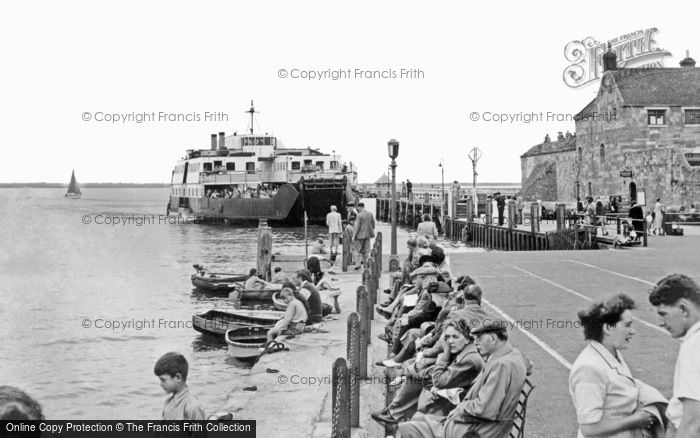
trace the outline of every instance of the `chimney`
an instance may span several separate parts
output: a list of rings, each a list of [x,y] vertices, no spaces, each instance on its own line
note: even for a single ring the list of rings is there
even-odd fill
[[[219,132],[218,137],[219,135],[219,150],[225,150],[225,132]]]
[[[558,133],[557,141],[563,140],[564,138],[564,136],[562,132],[560,130]]]
[[[684,68],[694,68],[696,63],[694,59],[690,58],[688,49],[687,51],[686,49],[686,58],[684,59],[680,62],[680,66]]]
[[[566,135],[565,133],[566,138],[571,138],[571,134],[567,129]]]
[[[215,134],[211,134],[211,150],[216,150],[217,148],[217,135]]]
[[[605,71],[614,70],[618,70],[617,63],[617,58],[615,53],[611,47],[611,43],[608,43],[608,49],[603,56],[603,70]]]
[[[548,143],[550,142],[550,138],[549,134],[546,134],[544,141],[544,143]]]

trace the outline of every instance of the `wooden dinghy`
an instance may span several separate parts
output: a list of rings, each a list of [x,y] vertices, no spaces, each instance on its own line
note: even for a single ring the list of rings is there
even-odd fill
[[[264,347],[267,341],[267,333],[271,327],[261,326],[248,326],[229,330],[225,333],[225,339],[228,345],[228,351],[229,355],[239,360],[252,359],[260,355],[260,348]]]
[[[273,294],[272,298],[273,304],[275,308],[276,309],[280,311],[286,311],[286,310],[288,306],[279,296],[280,292],[277,292]]]
[[[239,296],[241,300],[246,300],[265,301],[272,302],[273,296],[276,293],[280,292],[282,285],[279,285],[279,287],[273,288],[247,290],[240,287],[240,294]]]
[[[194,315],[192,318],[193,328],[202,333],[220,336],[224,336],[228,330],[251,326],[261,326],[272,327],[276,322],[284,317],[284,312],[260,310],[218,309],[213,309],[202,314]]]
[[[226,294],[230,293],[237,286],[247,278],[246,274],[226,273],[217,273],[207,271],[205,267],[199,264],[192,265],[197,272],[191,276],[191,283],[198,289],[210,292],[216,292]]]

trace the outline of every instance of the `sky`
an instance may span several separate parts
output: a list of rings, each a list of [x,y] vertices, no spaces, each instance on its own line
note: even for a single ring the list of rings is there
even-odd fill
[[[311,147],[340,154],[359,168],[360,182],[373,182],[388,170],[387,141],[394,137],[400,144],[396,179],[440,183],[440,163],[443,159],[445,181],[472,181],[469,151],[476,146],[484,153],[478,163],[479,182],[520,182],[520,155],[549,135],[575,130],[574,121],[493,121],[490,114],[576,114],[596,95],[598,82],[571,89],[561,77],[569,64],[563,50],[569,42],[590,37],[603,42],[641,29],[656,28],[655,46],[673,53],[663,59],[665,67],[676,67],[687,51],[700,60],[700,43],[694,14],[683,12],[689,3],[639,1],[631,2],[420,2],[414,1],[350,2],[304,1],[228,2],[137,1],[71,2],[29,1],[1,3],[0,34],[3,67],[0,71],[0,149],[2,153],[0,182],[67,182],[74,168],[79,182],[168,182],[174,165],[186,149],[209,148],[210,133],[245,131],[248,121],[245,113],[254,99],[259,129],[276,135],[287,147]],[[338,80],[299,77],[313,72],[348,72]],[[189,115],[194,121],[160,121],[160,113]],[[132,114],[132,121],[108,121],[111,114]],[[135,123],[136,114],[156,114],[154,120]],[[206,120],[206,113],[224,113],[228,120]],[[376,71],[390,77],[364,77],[363,71]],[[421,71],[401,79],[401,69]]]

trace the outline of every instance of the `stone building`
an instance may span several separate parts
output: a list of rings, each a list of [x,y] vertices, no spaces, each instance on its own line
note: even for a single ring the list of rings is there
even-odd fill
[[[616,54],[609,49],[603,57],[604,72],[597,96],[575,117],[576,135],[561,135],[556,141],[550,141],[548,137],[521,156],[523,194],[525,198],[539,197],[543,200],[573,201],[589,195],[607,200],[609,196],[622,196],[624,205],[628,205],[633,200],[643,201],[647,207],[652,207],[657,197],[667,205],[685,205],[700,202],[700,69],[695,67],[695,61],[688,56],[681,62],[681,68],[617,68]]]

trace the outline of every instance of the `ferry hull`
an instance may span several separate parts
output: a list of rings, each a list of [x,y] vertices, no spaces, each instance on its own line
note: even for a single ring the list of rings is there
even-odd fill
[[[336,181],[332,180],[320,181],[315,180],[301,181],[296,184],[287,184],[280,187],[276,195],[272,198],[263,199],[259,198],[209,198],[181,197],[171,196],[167,212],[177,212],[199,218],[219,218],[231,223],[257,225],[259,219],[266,219],[271,225],[290,226],[303,226],[305,211],[310,224],[325,225],[326,216],[330,211],[331,205],[335,205],[344,219],[347,214],[348,193],[345,179]]]

